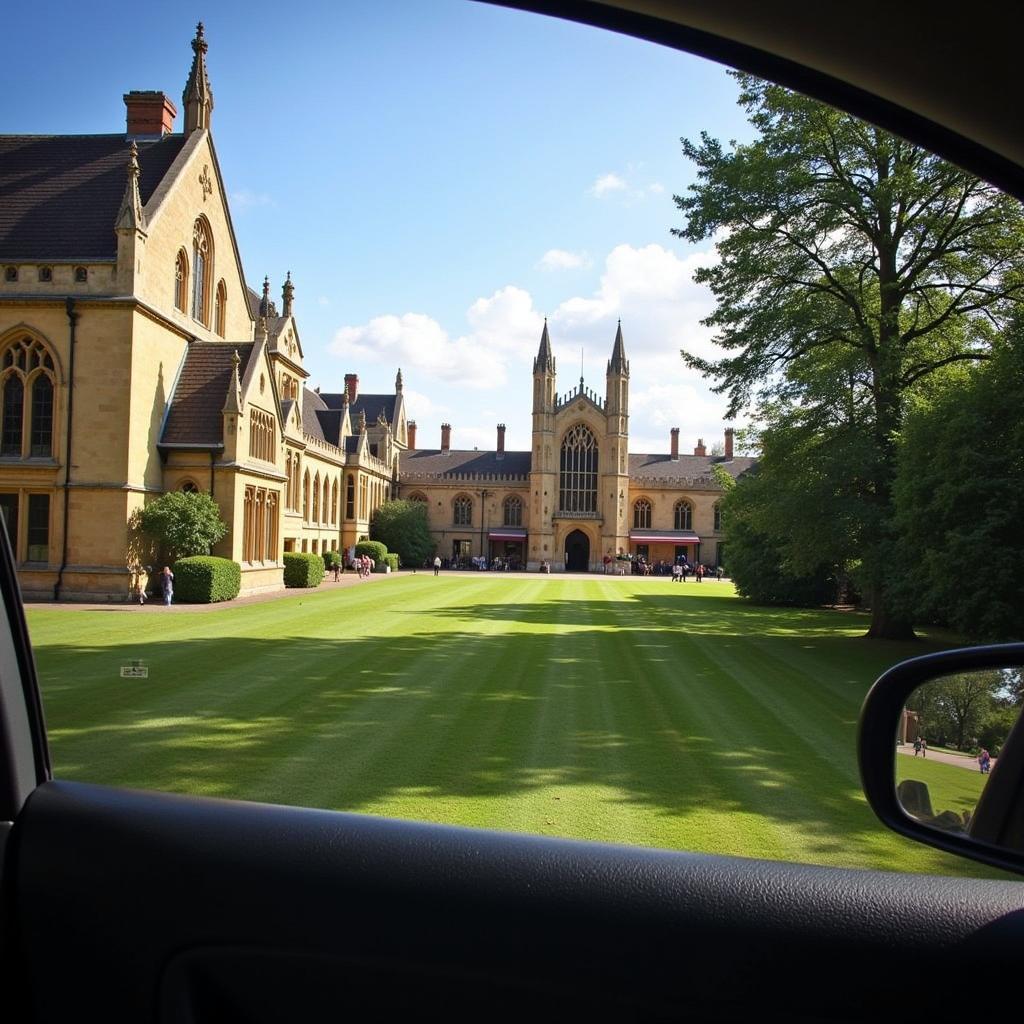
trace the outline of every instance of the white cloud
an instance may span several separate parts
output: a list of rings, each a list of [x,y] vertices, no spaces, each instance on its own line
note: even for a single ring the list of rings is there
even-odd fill
[[[257,193],[250,189],[244,188],[230,193],[230,203],[233,210],[240,212],[251,208],[271,206],[275,203],[268,193]]]
[[[550,249],[543,255],[538,263],[539,267],[546,270],[561,270],[582,268],[592,265],[588,253],[577,253],[560,249]]]
[[[326,296],[318,296],[317,302],[320,307],[329,307],[331,304],[330,299]]]
[[[597,178],[589,190],[589,194],[595,198],[602,198],[610,194],[626,190],[628,186],[625,180],[615,173],[607,173]]]
[[[654,182],[647,186],[647,191],[653,194],[659,195],[665,193],[665,186],[659,182]]]

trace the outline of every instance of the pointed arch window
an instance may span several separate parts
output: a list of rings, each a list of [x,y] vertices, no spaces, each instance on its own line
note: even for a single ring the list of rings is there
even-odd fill
[[[193,277],[192,300],[192,318],[209,327],[209,308],[214,254],[212,236],[208,223],[203,216],[195,221],[193,232]]]
[[[453,503],[453,523],[457,526],[468,526],[472,525],[472,512],[473,504],[471,499],[466,496],[458,496]]]
[[[175,265],[174,300],[175,307],[183,313],[187,311],[188,281],[188,260],[184,249],[180,249],[177,254]]]
[[[331,516],[331,521],[332,525],[337,525],[338,519],[338,482],[336,478],[332,485]]]
[[[522,500],[517,496],[509,496],[505,501],[503,505],[504,513],[504,521],[503,525],[507,527],[520,527],[522,524]]]
[[[650,529],[652,518],[652,507],[649,500],[642,498],[635,502],[633,510],[633,529]]]
[[[312,512],[312,522],[319,522],[320,516],[320,477],[318,472],[314,479],[313,485]]]
[[[349,474],[347,478],[346,489],[346,498],[345,519],[352,520],[355,516],[355,482],[353,474]]]
[[[688,501],[681,500],[676,503],[674,510],[674,528],[677,530],[692,530],[692,507]]]
[[[52,453],[53,401],[53,382],[45,373],[35,377],[32,387],[32,397],[30,451],[31,457],[49,457]]]
[[[329,523],[330,493],[330,487],[329,480],[325,477],[323,482],[322,501],[321,505],[322,521],[325,525]]]
[[[0,360],[0,456],[50,458],[53,453],[53,428],[56,374],[54,360],[44,343],[25,335],[14,340],[4,348]]]
[[[598,447],[594,434],[583,424],[577,424],[568,431],[562,441],[560,458],[559,511],[568,514],[594,515],[597,511]]]
[[[302,509],[304,521],[309,521],[309,498],[310,476],[308,470],[304,474],[303,480],[302,495]]]
[[[3,403],[2,436],[0,440],[0,456],[20,456],[22,451],[22,438],[24,411],[24,384],[20,375],[10,374],[5,378],[2,393]]]
[[[216,291],[214,311],[214,332],[222,338],[226,336],[226,314],[227,292],[225,283],[222,278],[218,283]]]

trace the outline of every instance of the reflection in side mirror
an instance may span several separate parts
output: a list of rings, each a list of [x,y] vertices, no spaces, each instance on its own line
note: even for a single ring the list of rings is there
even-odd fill
[[[898,726],[894,768],[897,798],[903,811],[920,825],[1018,852],[1024,851],[1024,824],[1021,813],[1018,772],[998,772],[1001,760],[1015,761],[1023,752],[1009,750],[1024,743],[1020,728],[1015,731],[1024,695],[1024,671],[1020,667],[976,669],[937,677],[919,686],[906,701]]]

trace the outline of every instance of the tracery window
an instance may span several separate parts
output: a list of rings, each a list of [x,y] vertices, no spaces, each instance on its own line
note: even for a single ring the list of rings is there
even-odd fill
[[[517,496],[509,496],[504,502],[504,521],[503,525],[507,527],[520,527],[522,524],[522,500]]]
[[[688,530],[692,529],[692,507],[688,501],[681,500],[676,503],[674,510],[674,528],[677,530]]]
[[[222,278],[217,285],[214,312],[214,327],[215,333],[222,337],[225,337],[226,331],[226,313],[227,291],[225,283]]]
[[[207,326],[209,325],[209,305],[213,264],[213,243],[208,223],[203,216],[195,221],[193,232],[193,269],[192,318]]]
[[[416,501],[420,502],[427,503],[427,498],[423,493],[419,492],[415,492],[410,495],[408,500],[412,501]]]
[[[345,517],[350,520],[355,518],[355,483],[353,474],[349,474],[347,479],[346,488],[346,504]]]
[[[597,510],[598,446],[593,433],[583,424],[577,424],[567,432],[562,442],[560,460],[559,509],[561,513],[578,514],[595,514]]]
[[[472,525],[472,510],[473,506],[472,499],[466,496],[458,496],[453,503],[453,521],[455,526],[467,526]]]
[[[278,492],[252,486],[246,486],[244,497],[243,522],[243,560],[247,562],[276,562],[278,542]]]
[[[638,529],[651,529],[652,509],[651,502],[643,498],[635,502],[633,510],[633,528]]]
[[[52,453],[54,407],[55,369],[53,357],[43,343],[29,336],[22,336],[8,345],[0,357],[0,455],[19,457],[50,457]]]
[[[320,477],[318,472],[314,478],[313,486],[312,511],[312,522],[319,522],[320,516]]]
[[[275,462],[275,429],[273,416],[260,410],[252,409],[250,413],[249,451],[251,457],[270,462]]]
[[[187,306],[188,282],[188,263],[185,251],[181,248],[177,255],[175,265],[174,303],[176,308],[182,312],[186,312]]]

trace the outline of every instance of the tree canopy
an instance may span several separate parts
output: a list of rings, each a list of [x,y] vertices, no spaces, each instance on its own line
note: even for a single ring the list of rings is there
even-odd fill
[[[869,635],[896,638],[912,634],[887,586],[886,565],[893,556],[893,489],[898,445],[908,395],[937,370],[990,359],[992,344],[1024,292],[1020,263],[1024,224],[1019,204],[995,188],[914,145],[817,102],[738,72],[740,101],[757,133],[755,141],[728,149],[704,133],[697,143],[682,139],[684,154],[696,164],[697,179],[686,195],[674,197],[686,225],[673,233],[694,242],[714,237],[719,259],[699,270],[695,279],[710,286],[718,304],[707,321],[725,354],[714,360],[683,351],[686,363],[716,380],[715,389],[729,397],[729,417],[748,409],[769,420],[763,438],[773,429],[816,431],[823,446],[847,433],[856,450],[857,480],[848,479],[840,459],[833,459],[827,491],[847,507],[846,517],[867,527],[856,537],[857,555],[874,614]],[[820,515],[813,502],[804,500],[802,520]]]
[[[394,500],[383,503],[377,510],[371,523],[371,537],[384,543],[388,551],[397,553],[403,565],[415,567],[423,565],[434,552],[436,545],[428,525],[426,505],[422,501],[404,500]]]
[[[221,517],[219,507],[207,492],[167,492],[143,508],[139,514],[139,525],[143,532],[157,540],[168,556],[173,559],[198,555],[207,555],[213,545],[223,538],[227,531],[227,526]]]

